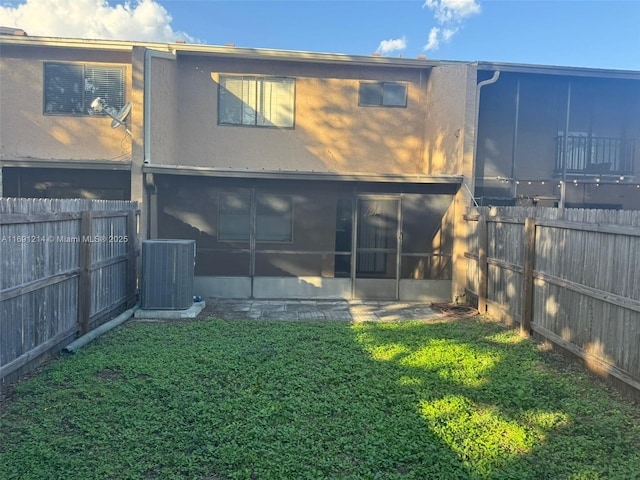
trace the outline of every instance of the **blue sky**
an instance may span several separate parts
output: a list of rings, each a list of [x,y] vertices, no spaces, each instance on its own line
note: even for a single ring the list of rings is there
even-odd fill
[[[298,1],[132,0],[129,4],[119,0],[38,0],[0,1],[0,25],[23,27],[30,35],[69,36],[87,38],[113,38],[133,40],[168,41],[183,38],[187,41],[218,45],[232,43],[240,47],[265,48],[365,55],[378,51],[385,55],[412,58],[422,54],[438,60],[487,61],[640,70],[640,0],[580,0],[576,1],[554,0],[408,0]]]

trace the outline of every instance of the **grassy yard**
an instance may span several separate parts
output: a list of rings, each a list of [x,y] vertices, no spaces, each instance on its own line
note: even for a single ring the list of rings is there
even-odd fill
[[[239,321],[231,322],[215,320],[183,324],[130,323],[104,336],[73,355],[53,363],[40,374],[20,384],[11,403],[0,408],[0,479],[121,479],[152,478],[227,479],[310,479],[333,478],[376,479],[410,478],[421,479],[640,479],[640,411],[582,373],[561,368],[563,363],[497,324],[472,319],[448,323],[365,324]]]

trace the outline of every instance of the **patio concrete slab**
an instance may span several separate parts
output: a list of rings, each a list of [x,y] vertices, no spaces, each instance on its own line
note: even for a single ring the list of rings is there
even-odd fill
[[[390,322],[408,320],[428,321],[443,316],[438,312],[432,309],[430,304],[406,302],[357,301],[353,302],[342,300],[267,300],[207,299],[207,306],[202,315],[208,317],[230,320],[251,319],[256,319],[290,321],[336,321],[357,323],[364,322]]]
[[[140,309],[135,312],[134,316],[136,319],[157,320],[168,320],[191,319],[195,319],[203,311],[206,306],[206,302],[202,301],[203,302],[194,302],[190,308],[182,310],[146,310]]]

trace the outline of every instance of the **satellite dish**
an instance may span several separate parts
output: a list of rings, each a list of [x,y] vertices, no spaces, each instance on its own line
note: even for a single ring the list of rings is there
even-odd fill
[[[132,134],[126,126],[125,120],[131,111],[132,107],[132,102],[129,102],[123,106],[120,110],[118,110],[105,104],[101,98],[97,96],[91,104],[91,112],[101,112],[103,111],[112,118],[111,128],[116,128],[122,124],[127,132],[130,136]]]
[[[120,125],[124,125],[124,121],[131,111],[133,103],[129,102],[123,106],[116,114],[112,121],[111,126],[112,128],[116,128]]]

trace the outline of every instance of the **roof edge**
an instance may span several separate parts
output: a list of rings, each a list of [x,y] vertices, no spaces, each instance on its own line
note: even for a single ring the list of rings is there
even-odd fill
[[[609,69],[589,67],[559,66],[549,65],[527,64],[498,62],[478,61],[477,66],[478,70],[498,70],[502,72],[529,73],[574,76],[602,76],[620,78],[640,79],[640,71],[630,70]]]
[[[198,44],[147,42],[115,40],[106,40],[52,37],[0,35],[0,45],[7,45],[41,47],[113,50],[126,51],[138,47],[168,52],[180,55],[193,55],[228,56],[252,59],[264,59],[321,63],[343,63],[355,65],[392,66],[415,68],[429,68],[443,64],[439,61],[417,58],[387,57],[299,51],[252,48]]]
[[[356,181],[365,182],[392,183],[441,184],[461,184],[464,176],[456,175],[386,174],[355,172],[347,172],[343,173],[333,172],[298,171],[285,171],[253,170],[211,167],[202,167],[175,165],[146,164],[142,166],[144,172],[149,173],[183,175],[196,175],[229,178],[246,178],[292,180],[306,180],[352,182]]]

